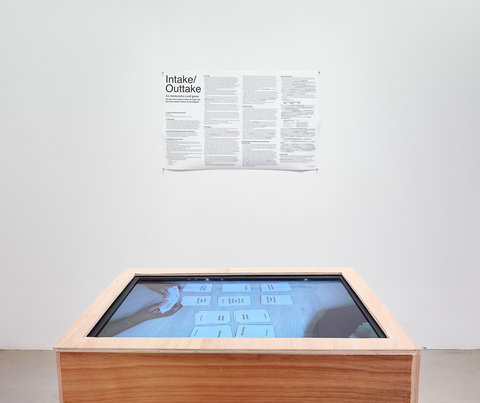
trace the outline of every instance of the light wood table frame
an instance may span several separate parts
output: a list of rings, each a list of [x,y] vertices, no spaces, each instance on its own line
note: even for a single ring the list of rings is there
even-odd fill
[[[267,402],[278,401],[373,402],[417,402],[420,358],[419,349],[388,310],[354,270],[345,268],[338,269],[300,268],[296,269],[258,268],[226,268],[222,269],[126,269],[80,317],[54,347],[56,352],[60,400],[64,402],[105,402],[206,401],[211,398],[220,401],[256,401]],[[91,330],[119,295],[135,276],[193,276],[257,275],[287,275],[342,275],[386,335],[386,338],[195,338],[87,337]]]

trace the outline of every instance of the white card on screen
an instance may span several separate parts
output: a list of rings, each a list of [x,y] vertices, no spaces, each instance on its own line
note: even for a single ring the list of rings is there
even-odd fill
[[[228,337],[232,337],[232,332],[230,326],[226,325],[221,325],[219,326],[196,326],[193,330],[190,337],[206,337],[211,338]]]
[[[199,284],[189,283],[184,286],[183,291],[184,292],[203,292],[208,293],[212,291],[212,284]]]
[[[249,310],[235,310],[234,313],[235,322],[244,324],[253,323],[264,323],[272,321],[266,309],[251,309]]]
[[[240,283],[226,283],[222,285],[222,292],[251,292],[251,288],[250,284]]]
[[[238,325],[236,332],[236,338],[274,338],[275,334],[274,327],[271,325]]]
[[[201,325],[222,324],[227,324],[230,320],[230,315],[229,311],[200,311],[194,314],[195,321],[195,325]]]
[[[210,305],[211,301],[211,296],[183,296],[181,301],[182,305],[187,306],[206,305]]]
[[[266,305],[292,305],[293,303],[292,299],[290,295],[261,295],[261,304]]]
[[[285,292],[292,291],[292,289],[289,283],[285,282],[279,283],[281,282],[277,283],[267,283],[261,284],[261,288],[262,292]]]
[[[251,305],[251,303],[250,296],[220,296],[218,299],[218,305],[221,306],[234,306]]]

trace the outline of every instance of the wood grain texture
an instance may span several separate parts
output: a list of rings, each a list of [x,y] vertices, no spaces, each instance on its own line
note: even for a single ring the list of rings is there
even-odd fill
[[[62,379],[61,366],[61,362],[60,357],[61,353],[57,352],[56,353],[56,361],[57,373],[58,391],[59,395],[59,399],[61,403],[63,402],[63,386]]]
[[[291,402],[306,401],[329,402],[409,402],[412,394],[412,355],[389,356],[385,355],[320,355],[232,354],[199,354],[75,353],[61,352],[60,359],[64,402],[149,402],[168,401],[173,402],[186,401],[193,402],[214,400],[219,401]]]
[[[421,358],[420,353],[416,354],[412,355],[412,372],[411,376],[412,380],[411,381],[412,385],[411,390],[411,402],[414,403],[418,403],[419,388],[420,366],[420,362]]]

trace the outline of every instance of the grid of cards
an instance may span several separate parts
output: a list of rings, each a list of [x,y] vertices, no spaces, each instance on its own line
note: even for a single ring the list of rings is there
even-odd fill
[[[238,307],[232,311],[228,310],[201,310],[195,313],[194,318],[195,325],[190,337],[228,337],[261,338],[275,337],[275,331],[269,314],[266,309],[247,309],[253,303],[250,295],[236,295],[236,293],[248,293],[252,291],[250,283],[227,283],[222,285],[222,295],[218,296],[216,301],[219,308]],[[267,283],[261,284],[260,305],[293,305],[292,297],[287,294],[275,294],[275,292],[288,292],[292,290],[289,283]],[[212,296],[204,295],[212,292],[213,284],[189,284],[185,285],[182,291],[189,293],[198,293],[198,295],[183,295],[181,302],[183,306],[212,306]],[[235,334],[233,334],[230,322],[234,322]]]

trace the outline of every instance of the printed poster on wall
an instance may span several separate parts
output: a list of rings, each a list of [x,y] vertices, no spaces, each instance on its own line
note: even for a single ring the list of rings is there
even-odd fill
[[[162,73],[162,96],[165,161],[165,170],[227,169],[264,169],[304,171],[317,169],[319,118],[319,72],[208,72],[172,71]]]

